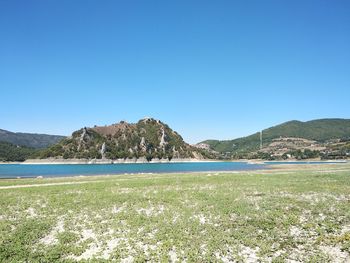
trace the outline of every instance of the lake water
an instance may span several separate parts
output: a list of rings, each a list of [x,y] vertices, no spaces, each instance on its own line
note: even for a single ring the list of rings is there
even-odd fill
[[[16,177],[27,178],[40,176],[47,177],[61,177],[68,176],[91,175],[123,174],[128,173],[171,173],[180,172],[229,171],[254,170],[261,169],[267,169],[266,165],[262,164],[252,164],[244,162],[192,162],[188,163],[157,163],[135,164],[61,164],[53,165],[55,164],[46,165],[42,164],[38,165],[22,164],[0,164],[0,178],[18,178]]]
[[[56,177],[88,175],[126,174],[149,173],[202,172],[225,171],[236,171],[249,170],[268,169],[268,165],[273,164],[322,164],[343,163],[343,162],[301,161],[296,161],[294,162],[265,162],[260,164],[256,163],[256,164],[244,162],[203,162],[171,163],[121,164],[58,164],[56,165],[52,164],[48,165],[40,164],[33,165],[27,164],[0,164],[0,178],[15,178],[19,177],[24,178],[30,178],[39,176],[48,177]]]

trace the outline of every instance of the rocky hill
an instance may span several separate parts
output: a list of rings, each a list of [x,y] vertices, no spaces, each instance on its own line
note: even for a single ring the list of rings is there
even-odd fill
[[[124,121],[108,126],[97,126],[90,128],[85,127],[75,132],[69,137],[41,152],[40,158],[86,159],[132,159],[145,158],[149,161],[153,159],[166,159],[170,160],[174,158],[194,158],[198,159],[209,158],[213,158],[212,154],[202,149],[198,149],[184,142],[181,136],[166,125],[160,121],[150,118],[145,118],[132,125]]]
[[[350,119],[322,119],[304,122],[298,121],[291,121],[266,129],[262,131],[262,149],[260,149],[260,132],[244,137],[232,140],[221,141],[217,140],[208,140],[200,143],[201,147],[206,144],[210,149],[220,152],[222,156],[229,158],[254,158],[264,156],[268,156],[272,158],[274,156],[286,156],[295,154],[302,155],[305,150],[315,152],[319,155],[330,156],[336,155],[341,156],[347,156],[348,143],[350,140]]]
[[[57,143],[61,140],[65,138],[64,136],[54,135],[41,134],[25,133],[18,133],[12,132],[5,130],[0,129],[0,142],[6,142],[10,143],[14,145],[22,146],[39,149],[41,148],[45,148],[49,146]]]

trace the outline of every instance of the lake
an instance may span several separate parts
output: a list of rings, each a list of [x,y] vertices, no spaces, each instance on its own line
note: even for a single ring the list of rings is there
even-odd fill
[[[268,165],[285,164],[293,164],[297,165],[312,164],[328,164],[343,163],[345,162],[333,161],[283,161],[277,162],[272,161],[270,162],[258,163],[236,162],[195,162],[173,163],[152,163],[100,164],[51,164],[47,165],[43,164],[0,164],[0,178],[15,178],[19,177],[24,178],[31,178],[40,176],[47,177],[54,177],[100,175],[147,173],[171,173],[194,172],[234,171],[250,170],[269,169]]]
[[[230,171],[253,170],[263,169],[267,169],[267,166],[263,164],[254,164],[243,162],[189,162],[185,163],[168,163],[122,164],[52,164],[48,165],[40,164],[0,164],[0,178],[15,178],[19,177],[24,178],[30,178],[39,176],[48,177],[81,176],[79,175],[98,175],[136,173],[154,173],[197,172]]]

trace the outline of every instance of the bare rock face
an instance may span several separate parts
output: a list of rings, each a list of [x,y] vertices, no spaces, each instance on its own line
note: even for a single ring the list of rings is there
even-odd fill
[[[100,153],[101,153],[102,160],[103,159],[105,159],[106,145],[105,141],[102,145]]]
[[[159,146],[163,148],[164,148],[164,147],[167,143],[165,140],[165,132],[163,128],[161,130],[162,133]]]
[[[108,126],[96,126],[92,128],[84,128],[73,133],[71,137],[64,140],[46,151],[46,155],[41,158],[47,158],[51,157],[58,158],[62,157],[66,159],[70,158],[99,159],[109,159],[113,160],[120,159],[137,159],[144,158],[149,161],[153,159],[166,159],[170,160],[174,158],[188,159],[197,157],[204,158],[204,156],[211,157],[208,153],[205,155],[202,149],[197,149],[185,142],[179,134],[172,130],[169,126],[158,120],[150,118],[145,118],[134,124],[130,124],[124,121]]]
[[[106,136],[110,135],[113,136],[119,132],[125,133],[128,129],[130,129],[132,125],[131,125],[124,121],[121,121],[121,122],[117,124],[113,124],[108,126],[96,126],[93,128],[91,129],[102,135]]]
[[[78,150],[80,150],[81,146],[83,143],[85,139],[85,137],[89,137],[87,135],[87,129],[85,126],[83,129],[82,135],[81,133],[78,147]]]
[[[200,149],[204,149],[209,150],[210,149],[210,145],[206,143],[200,143],[193,145],[193,146]]]
[[[141,138],[140,147],[143,152],[146,152],[147,148],[146,144],[145,139],[144,137]]]

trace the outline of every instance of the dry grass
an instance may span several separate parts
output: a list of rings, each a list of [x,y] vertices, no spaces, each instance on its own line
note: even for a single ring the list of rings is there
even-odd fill
[[[306,262],[349,262],[350,242],[350,165],[323,165],[315,166],[277,168],[269,171],[255,172],[146,175],[102,176],[73,178],[9,180],[0,180],[0,255],[0,262],[6,262],[100,261],[140,262],[144,261],[197,262]]]

